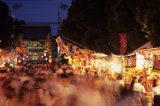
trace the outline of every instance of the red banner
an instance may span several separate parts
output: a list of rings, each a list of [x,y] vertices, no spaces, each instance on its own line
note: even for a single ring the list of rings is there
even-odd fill
[[[124,55],[126,51],[127,45],[127,34],[119,34],[120,36],[121,49],[121,54]]]

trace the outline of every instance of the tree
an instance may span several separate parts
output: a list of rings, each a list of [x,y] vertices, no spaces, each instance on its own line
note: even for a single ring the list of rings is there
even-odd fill
[[[45,41],[44,48],[46,48],[46,50],[49,56],[53,55],[52,54],[52,52],[54,48],[54,44],[53,39],[50,33],[48,33],[47,40]]]
[[[135,17],[136,17],[137,10],[136,9],[137,5],[137,1],[135,0],[131,0],[127,1],[123,0],[117,0],[113,7],[113,18],[110,19],[113,19],[114,24],[113,24],[115,28],[114,27],[114,31],[112,30],[114,32],[110,32],[116,34],[111,36],[116,36],[115,39],[119,40],[119,33],[126,33],[127,35],[128,44],[127,47],[127,52],[131,52],[140,46],[146,43],[147,41],[147,39],[145,37],[145,32],[144,34],[141,30],[141,27],[139,23],[137,21]],[[111,27],[108,27],[108,30],[110,30],[109,28]],[[118,43],[118,41],[115,42]],[[115,32],[117,33],[114,33]]]
[[[22,20],[20,20],[20,21],[16,19],[15,18],[14,26],[15,26],[14,30],[14,34],[13,43],[14,44],[13,47],[19,47],[23,44],[20,43],[24,41],[22,41],[23,39],[22,33],[24,31],[22,30],[21,25],[24,25],[26,23]]]
[[[5,2],[0,1],[0,28],[1,26],[0,31],[0,40],[2,41],[0,45],[0,48],[5,49],[9,48],[11,44],[10,41],[11,35],[13,32],[13,20],[11,16],[9,15],[9,11],[8,7]]]
[[[16,2],[13,6],[14,10],[15,10],[22,7],[22,4],[17,2],[17,4]]]
[[[24,34],[20,33],[19,34],[17,37],[16,42],[14,42],[16,48],[17,47],[21,47],[23,44],[23,35]]]
[[[72,5],[68,10],[68,15],[67,19],[62,22],[62,29],[59,33],[58,35],[62,35],[79,43],[86,46],[87,47],[98,52],[103,52],[108,54],[111,53],[120,54],[120,40],[119,33],[126,33],[128,37],[128,39],[127,52],[131,52],[148,41],[145,37],[145,33],[141,31],[141,27],[139,23],[137,22],[136,18],[137,12],[136,7],[137,9],[137,1],[135,0],[131,0],[127,1],[123,0],[99,0],[101,1],[93,0],[74,0],[72,1]]]
[[[158,0],[153,1],[147,0],[140,0],[138,1],[137,10],[137,14],[136,18],[138,22],[139,22],[142,27],[142,31],[146,33],[146,37],[150,40],[153,47],[155,47],[160,46],[160,42],[159,44],[160,38],[160,19],[159,21],[160,17],[160,1]]]
[[[66,4],[62,3],[58,6],[63,10],[66,10],[68,7]]]
[[[63,21],[62,26],[62,30],[59,34],[67,37],[70,39],[74,40],[74,41],[86,46],[86,47],[91,48],[94,50],[98,51],[100,50],[96,43],[97,41],[95,40],[99,40],[99,42],[105,38],[107,32],[105,28],[106,23],[105,22],[105,18],[106,14],[104,12],[105,4],[105,0],[101,0],[100,2],[97,2],[97,0],[77,0],[74,2],[72,2],[72,6],[69,8],[68,15],[67,19]],[[104,32],[103,37],[97,37],[95,38],[89,35],[90,34],[94,34],[90,31],[95,31],[98,35],[96,36],[102,36],[101,33]],[[87,42],[91,41],[93,42],[92,45],[91,45]],[[106,50],[105,48],[104,50]]]

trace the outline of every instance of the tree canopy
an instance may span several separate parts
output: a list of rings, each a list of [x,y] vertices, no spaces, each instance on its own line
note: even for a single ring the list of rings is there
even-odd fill
[[[137,17],[136,15],[137,20],[140,24],[142,27],[142,31],[146,33],[146,36],[149,40],[150,38],[151,44],[155,47],[156,47],[160,46],[160,20],[159,21],[160,17],[160,1],[158,0],[153,1],[147,0],[141,0],[138,2],[137,9]]]
[[[0,48],[4,49],[8,49],[12,46],[13,47],[20,46],[20,42],[21,40],[19,39],[22,39],[20,33],[22,32],[21,25],[22,25],[26,23],[22,20],[18,21],[20,20],[14,19],[12,18],[9,12],[8,6],[4,2],[0,1],[0,15],[1,13],[0,20],[0,27],[1,25],[0,32],[0,39],[2,42],[0,44]],[[20,7],[21,6],[23,5],[21,5],[15,4],[14,6],[16,9]]]
[[[7,4],[1,1],[0,2],[0,28],[1,26],[0,31],[0,39],[2,42],[0,44],[0,48],[6,49],[5,48],[9,47],[10,43],[11,34],[13,33],[13,20],[9,14],[9,10],[7,5],[5,5]]]
[[[145,0],[140,1],[134,0],[98,0],[100,1],[94,0],[72,0],[72,4],[70,8],[68,10],[68,15],[67,19],[63,20],[62,26],[62,30],[61,31],[60,30],[58,35],[61,35],[66,37],[79,43],[84,45],[89,48],[98,52],[111,53],[120,54],[120,40],[119,33],[126,33],[127,35],[127,42],[128,40],[126,54],[133,51],[134,50],[140,46],[144,44],[150,39],[154,47],[156,45],[152,42],[156,40],[159,41],[158,35],[159,33],[158,27],[159,29],[158,19],[156,16],[159,16],[158,11],[159,13],[158,6],[158,1],[153,2],[149,2],[149,0],[145,1]],[[150,19],[153,14],[155,16],[148,22],[148,25],[145,20],[150,17]],[[147,25],[147,28],[151,27],[150,30],[148,29],[144,31],[141,30],[144,29],[144,22],[145,24],[145,28]],[[151,3],[152,5],[151,11],[147,6],[148,4],[148,7]],[[147,40],[146,35],[149,31],[150,35]],[[157,33],[157,39],[152,37],[156,35]],[[151,12],[153,10],[152,15],[146,12]],[[157,20],[151,21],[155,18],[157,18]],[[149,25],[154,24],[152,27]],[[145,11],[145,14],[142,13]]]

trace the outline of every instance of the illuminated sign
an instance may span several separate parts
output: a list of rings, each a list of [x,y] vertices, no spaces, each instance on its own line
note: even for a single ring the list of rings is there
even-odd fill
[[[144,56],[138,53],[136,53],[136,68],[143,69],[144,63]]]

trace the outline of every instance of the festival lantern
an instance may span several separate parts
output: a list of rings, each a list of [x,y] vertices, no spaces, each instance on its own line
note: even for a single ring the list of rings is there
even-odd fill
[[[27,55],[26,57],[27,61],[29,59],[29,55]]]
[[[23,64],[23,62],[22,58],[18,58],[17,61],[18,66],[19,65]]]
[[[53,63],[52,62],[52,58],[49,58],[48,61],[49,64]]]
[[[40,57],[42,61],[44,59],[44,55],[42,55]]]

